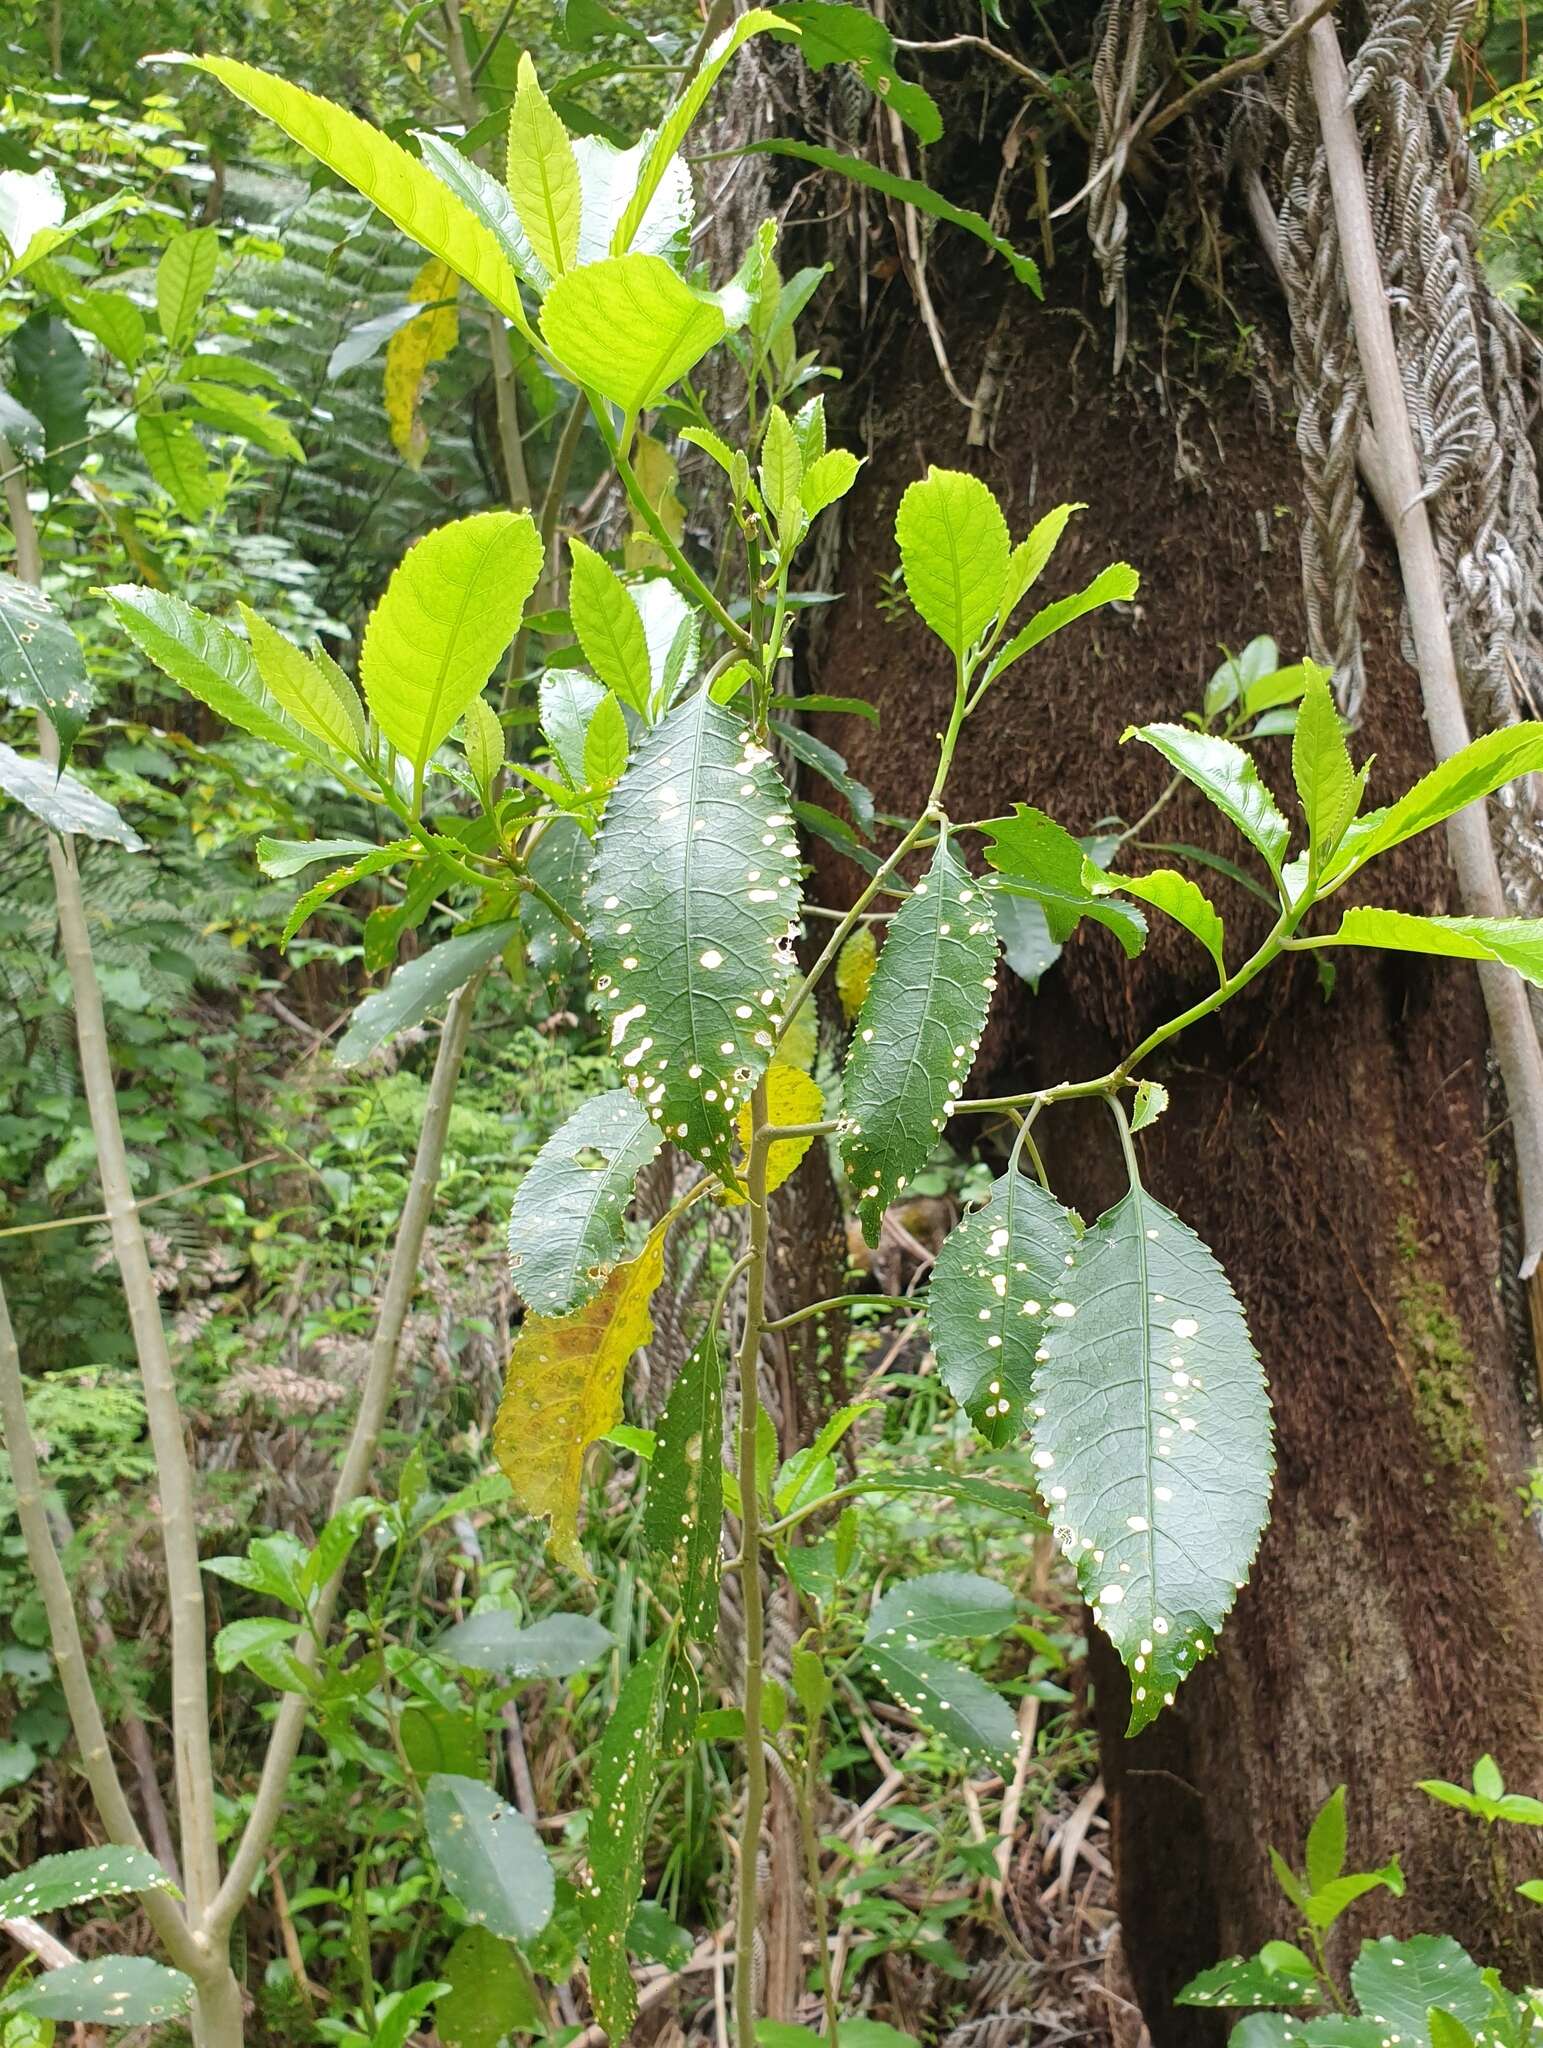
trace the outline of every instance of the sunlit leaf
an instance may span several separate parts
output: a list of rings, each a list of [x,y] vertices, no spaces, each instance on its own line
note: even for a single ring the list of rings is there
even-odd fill
[[[346,757],[361,759],[367,745],[366,719],[356,691],[342,672],[307,655],[243,603],[238,607],[261,679],[279,706],[311,734]]]
[[[1543,769],[1543,722],[1521,722],[1486,733],[1432,770],[1392,806],[1361,818],[1347,834],[1329,873],[1339,873],[1360,864],[1441,822],[1517,778]]]
[[[908,595],[919,616],[956,656],[961,656],[978,640],[999,609],[1006,581],[1010,548],[1007,526],[995,496],[980,479],[966,473],[932,468],[925,479],[911,484],[902,496],[896,519],[896,534]]]
[[[135,437],[151,476],[184,516],[198,521],[220,500],[220,486],[188,414],[142,411],[135,422]]]
[[[198,312],[212,284],[218,260],[218,233],[212,226],[183,231],[173,237],[164,250],[156,266],[155,287],[158,321],[164,338],[175,347],[187,341],[192,334]]]
[[[562,367],[580,383],[610,399],[628,418],[655,402],[721,338],[725,327],[720,309],[696,295],[661,257],[628,253],[571,272],[554,283],[542,306],[542,333]]]
[[[575,633],[587,659],[602,682],[643,717],[647,717],[654,684],[643,620],[628,588],[598,553],[575,536],[569,540],[572,563],[568,605]]]
[[[507,181],[518,215],[539,261],[553,278],[573,267],[578,253],[582,199],[578,165],[567,131],[542,91],[528,53],[520,55],[517,92],[511,116],[508,147]]]
[[[1543,986],[1543,919],[1428,917],[1367,906],[1359,906],[1346,911],[1337,930],[1318,943],[1325,945],[1345,945],[1480,961],[1498,961],[1516,971],[1535,986]]]
[[[823,1094],[807,1070],[786,1059],[775,1059],[766,1071],[767,1119],[772,1126],[819,1123],[824,1116]],[[792,1176],[815,1140],[809,1135],[777,1140],[767,1149],[766,1192],[773,1192]],[[742,1152],[748,1154],[752,1128],[751,1105],[747,1102],[740,1108],[735,1127]],[[725,1199],[732,1204],[744,1199],[736,1190],[727,1190]]]

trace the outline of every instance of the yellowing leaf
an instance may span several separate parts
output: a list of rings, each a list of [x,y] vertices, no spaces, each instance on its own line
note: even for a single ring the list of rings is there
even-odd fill
[[[773,1125],[817,1123],[823,1118],[824,1100],[820,1088],[810,1075],[781,1057],[772,1063],[766,1073],[767,1115]],[[767,1154],[767,1193],[781,1186],[793,1174],[814,1141],[810,1135],[773,1142]],[[741,1147],[748,1153],[751,1135],[751,1106],[747,1101],[738,1114],[736,1129]],[[726,1189],[723,1200],[732,1206],[744,1201],[743,1193]]]
[[[460,281],[447,263],[433,257],[417,273],[409,293],[410,300],[432,306],[392,334],[387,346],[384,373],[384,403],[393,443],[412,468],[420,469],[428,448],[428,435],[420,415],[420,405],[427,385],[429,367],[452,353],[458,338],[458,314],[455,305],[436,305],[432,302],[455,298]]]
[[[622,1420],[622,1382],[631,1354],[653,1338],[650,1301],[662,1278],[666,1223],[660,1222],[637,1259],[615,1267],[596,1296],[574,1314],[554,1319],[528,1314],[511,1349],[504,1393],[492,1433],[495,1455],[524,1511],[550,1519],[549,1546],[555,1558],[585,1579],[591,1576],[577,1535],[583,1459],[588,1446],[610,1432]]]
[[[634,472],[647,502],[654,510],[670,539],[678,545],[684,536],[685,509],[677,491],[679,470],[665,443],[645,433],[638,438],[633,460]],[[668,568],[668,557],[647,529],[641,527],[628,535],[623,548],[624,565],[629,569]]]
[[[849,1023],[855,1019],[865,1001],[876,966],[877,954],[873,928],[869,925],[860,925],[847,939],[838,956],[835,972],[836,989],[845,1015]]]
[[[800,1006],[782,1037],[778,1054],[779,1060],[808,1073],[812,1071],[818,1051],[819,1040],[817,1010],[813,1000],[808,1000]]]

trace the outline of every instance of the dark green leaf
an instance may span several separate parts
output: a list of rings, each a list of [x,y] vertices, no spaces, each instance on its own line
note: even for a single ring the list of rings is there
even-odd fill
[[[505,1609],[476,1614],[444,1631],[433,1643],[433,1653],[469,1669],[494,1672],[516,1679],[565,1678],[596,1664],[615,1646],[611,1633],[589,1616],[576,1613],[554,1613],[524,1627]]]
[[[682,1628],[698,1640],[709,1643],[717,1633],[722,1549],[723,1487],[723,1367],[715,1331],[709,1323],[682,1366],[660,1420],[654,1456],[649,1471],[644,1527],[649,1545],[669,1568],[677,1584]]]
[[[962,1092],[975,1056],[995,981],[996,939],[988,905],[950,838],[939,844],[926,880],[917,884],[893,919],[859,1016],[845,1072],[842,1159],[856,1191],[865,1238],[876,1245],[884,1212],[924,1164],[943,1127],[952,1099]]]
[[[865,836],[871,836],[875,822],[875,806],[870,790],[848,773],[846,760],[841,754],[801,728],[773,719],[770,730],[784,743],[795,758],[821,776],[846,800],[858,829]]]
[[[1175,1997],[1175,2003],[1182,2006],[1237,2007],[1307,2007],[1319,2003],[1319,1989],[1309,1966],[1306,1970],[1270,1969],[1261,1956],[1246,1959],[1240,1956],[1213,1966],[1191,1979]]]
[[[1101,888],[1090,887],[1085,877],[1085,856],[1079,841],[1044,813],[1019,802],[1012,816],[986,821],[981,829],[986,834],[985,859],[1002,877],[996,888],[1032,899],[1043,909],[1051,941],[1062,946],[1085,916],[1113,930],[1129,957],[1139,954],[1147,933],[1143,914]],[[1114,878],[1110,888],[1124,885]]]
[[[1006,890],[999,890],[992,907],[1006,965],[1037,994],[1040,979],[1056,963],[1062,949],[1051,937],[1045,910],[1039,902]]]
[[[91,374],[88,360],[63,319],[38,311],[30,315],[10,337],[15,397],[42,425],[46,453],[38,476],[53,497],[68,487],[85,454],[79,444],[87,433]]]
[[[334,1058],[342,1066],[358,1064],[398,1032],[421,1021],[502,951],[519,928],[511,921],[502,921],[455,935],[395,970],[385,987],[370,994],[354,1010],[348,1029],[335,1047]]]
[[[17,2007],[41,2019],[125,2028],[156,2025],[176,2017],[190,2006],[194,1987],[189,1977],[144,1957],[108,1956],[56,1968],[29,1982],[16,1996]]]
[[[891,1584],[873,1603],[864,1638],[871,1642],[897,1633],[909,1643],[994,1637],[1004,1632],[1016,1619],[1016,1604],[1010,1590],[998,1582],[970,1572],[942,1571]]]
[[[555,1317],[581,1305],[598,1290],[625,1248],[624,1219],[639,1171],[655,1157],[662,1142],[657,1128],[630,1092],[618,1088],[586,1101],[544,1145],[519,1186],[510,1218],[508,1244],[514,1280],[522,1297],[538,1314]]]
[[[883,23],[864,7],[827,0],[789,0],[775,11],[800,29],[799,50],[802,60],[814,71],[842,62],[849,63],[876,97],[912,129],[923,143],[937,142],[943,134],[943,123],[936,104],[923,87],[902,78],[896,69],[894,40]]]
[[[1409,2048],[1431,2041],[1426,2015],[1436,2005],[1472,2032],[1488,2020],[1494,2000],[1477,1965],[1455,1941],[1445,1936],[1419,1935],[1401,1942],[1389,1937],[1365,1942],[1351,1970],[1351,1985],[1362,2013],[1383,2029],[1384,2037],[1395,2032]]]
[[[48,1856],[0,1881],[0,1919],[12,1919],[56,1912],[72,1905],[122,1894],[176,1889],[158,1861],[142,1849],[106,1844],[97,1847]]]
[[[424,1825],[442,1880],[473,1923],[509,1940],[528,1941],[538,1935],[552,1914],[555,1880],[548,1856],[533,1827],[484,1783],[463,1776],[437,1773],[428,1780],[424,1802]]]
[[[564,817],[546,824],[528,860],[528,872],[563,909],[580,924],[584,914],[584,896],[591,870],[592,844],[576,819]],[[569,929],[534,895],[525,891],[520,899],[520,922],[526,936],[530,965],[539,973],[555,982],[571,974],[579,964],[582,948]]]
[[[62,761],[66,760],[95,697],[79,644],[66,621],[42,593],[14,575],[0,576],[0,697],[18,708],[44,713],[58,734]]]
[[[959,1749],[968,1759],[1007,1771],[1021,1738],[1011,1709],[1004,1698],[969,1669],[911,1643],[903,1627],[868,1640],[861,1655],[870,1673],[878,1677],[902,1708]]]
[[[511,2032],[545,2032],[547,2018],[525,1969],[509,1946],[483,1926],[470,1926],[459,1934],[442,1967],[451,1987],[439,1998],[434,2015],[435,2031],[445,2048],[497,2048]]]
[[[641,1895],[647,1828],[655,1786],[665,1686],[669,1672],[666,1641],[652,1646],[629,1672],[593,1760],[591,1825],[587,1836],[591,1883],[580,1890],[580,1908],[588,1939],[590,1990],[597,2018],[614,2042],[625,2040],[637,2015],[637,1993],[627,1959],[626,1937]]]

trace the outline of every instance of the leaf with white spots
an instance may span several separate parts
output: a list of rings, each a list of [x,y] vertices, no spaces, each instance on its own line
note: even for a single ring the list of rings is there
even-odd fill
[[[597,990],[624,1076],[670,1139],[733,1183],[734,1115],[767,1065],[793,958],[789,933],[800,904],[799,860],[785,789],[774,765],[734,712],[698,692],[645,734],[606,805],[588,891],[588,924]]]
[[[12,574],[0,578],[0,698],[21,709],[43,713],[53,725],[60,741],[61,759],[65,760],[94,700],[94,690],[87,673],[80,645],[67,622],[42,593]]]
[[[493,1429],[493,1450],[518,1503],[527,1513],[550,1518],[549,1546],[556,1559],[583,1577],[590,1576],[577,1534],[585,1451],[622,1421],[621,1382],[631,1355],[652,1339],[651,1299],[662,1278],[665,1223],[659,1224],[636,1259],[615,1268],[593,1300],[563,1318],[528,1313],[512,1345],[504,1392]]]
[[[481,1781],[452,1774],[431,1775],[424,1796],[424,1825],[443,1883],[474,1923],[505,1939],[523,1942],[536,1938],[551,1917],[555,1893],[554,1873],[545,1849],[531,1824]]]
[[[105,1897],[158,1890],[177,1890],[157,1860],[142,1849],[111,1845],[47,1856],[0,1881],[0,1920],[36,1916]]]
[[[1412,2048],[1431,2042],[1427,2015],[1432,2007],[1439,2007],[1472,2031],[1489,2021],[1495,1999],[1476,1962],[1452,1939],[1444,1936],[1418,1935],[1402,1942],[1389,1937],[1365,1942],[1351,1970],[1351,1987],[1364,2017]]]
[[[654,1454],[649,1467],[644,1529],[649,1545],[668,1567],[679,1589],[681,1626],[689,1636],[707,1643],[717,1631],[722,1552],[723,1478],[723,1365],[715,1331],[709,1323],[683,1364],[660,1418]]]
[[[866,1634],[873,1641],[898,1630],[912,1643],[998,1636],[1014,1623],[1016,1607],[1010,1590],[1000,1583],[975,1573],[946,1571],[927,1574],[889,1586],[873,1604]]]
[[[640,1170],[654,1158],[662,1143],[657,1129],[631,1094],[618,1088],[585,1102],[543,1146],[516,1193],[507,1234],[511,1266],[517,1290],[532,1309],[544,1316],[561,1315],[591,1298],[608,1276],[624,1246],[623,1220]]]
[[[988,1442],[999,1447],[1016,1441],[1028,1427],[1035,1360],[1054,1303],[1063,1297],[1069,1261],[1081,1236],[1081,1221],[1038,1184],[1014,1168],[995,1182],[984,1205],[966,1214],[938,1252],[928,1295],[928,1317],[942,1381]]]
[[[1218,1964],[1192,1978],[1174,1998],[1177,2005],[1226,2008],[1279,2006],[1298,2007],[1317,2005],[1320,1993],[1309,1962],[1303,1957],[1303,1967],[1269,1968],[1262,1955],[1249,1958],[1236,1957]]]
[[[81,2024],[123,2027],[155,2025],[177,2017],[190,2006],[194,1987],[188,1976],[145,1957],[109,1956],[52,1969],[13,1995],[15,2007],[38,2018]]]
[[[866,1242],[876,1245],[884,1212],[924,1164],[942,1130],[952,1100],[961,1095],[978,1047],[995,978],[997,942],[990,907],[950,839],[941,841],[929,872],[895,914],[859,1016],[845,1072],[843,1105],[849,1128],[842,1142],[843,1163],[856,1192]]]
[[[641,1894],[648,1819],[654,1794],[666,1689],[672,1675],[666,1640],[652,1646],[630,1671],[602,1737],[592,1776],[593,1802],[587,1840],[591,1880],[579,1890],[580,1910],[587,1934],[590,1989],[596,2017],[614,2042],[626,2040],[637,2014],[637,1995],[627,1958],[626,1937]]]
[[[971,1760],[1000,1769],[1009,1765],[1020,1737],[1013,1712],[1005,1699],[972,1671],[907,1639],[905,1628],[897,1627],[867,1641],[862,1655],[870,1673],[878,1678],[902,1709],[952,1744]]]
[[[1034,1463],[1064,1551],[1076,1564],[1084,1595],[1132,1676],[1132,1734],[1152,1720],[1211,1645],[1251,1564],[1268,1513],[1272,1460],[1270,1410],[1263,1374],[1233,1290],[1210,1252],[1188,1227],[1137,1184],[1084,1236],[1045,1335],[1035,1387]]]

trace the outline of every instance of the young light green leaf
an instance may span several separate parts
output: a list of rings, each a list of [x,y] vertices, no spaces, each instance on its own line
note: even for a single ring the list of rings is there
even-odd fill
[[[898,176],[859,156],[850,156],[823,146],[770,137],[743,145],[741,154],[770,153],[813,164],[828,172],[882,193],[927,215],[968,232],[1005,259],[1017,280],[1039,297],[1043,297],[1039,271],[1035,261],[1002,238],[981,214],[956,206],[925,182]]]
[[[588,890],[589,928],[597,991],[609,1021],[610,1043],[627,1079],[672,1140],[734,1181],[732,1120],[769,1058],[781,994],[793,964],[788,932],[799,912],[798,846],[789,835],[788,796],[769,754],[732,712],[700,693],[686,699],[644,736],[607,803]]]
[[[1278,876],[1289,840],[1289,827],[1250,756],[1234,743],[1178,725],[1161,723],[1127,730],[1123,738],[1137,737],[1152,746],[1211,801],[1261,853],[1273,873]]]
[[[548,669],[542,676],[538,692],[540,724],[555,760],[569,782],[576,788],[584,787],[584,744],[590,720],[605,694],[605,687],[581,669]]]
[[[1069,624],[1110,603],[1131,600],[1139,588],[1139,573],[1126,563],[1115,563],[1105,568],[1090,584],[1080,591],[1043,608],[991,658],[985,681],[991,682],[1040,643]]]
[[[510,1941],[527,1942],[538,1936],[552,1915],[556,1883],[548,1855],[532,1825],[488,1786],[473,1779],[451,1774],[431,1775],[424,1796],[424,1826],[443,1882],[474,1924]]]
[[[1053,1300],[1059,1299],[1067,1260],[1082,1233],[1078,1219],[1037,1183],[1014,1169],[999,1177],[983,1205],[968,1212],[943,1243],[934,1265],[928,1296],[928,1318],[942,1382],[989,1443],[1000,1446],[1017,1441],[1028,1426],[1035,1359]]]
[[[1341,1783],[1330,1795],[1315,1817],[1308,1834],[1306,1846],[1306,1874],[1312,1891],[1318,1891],[1340,1876],[1344,1868],[1347,1844],[1346,1787]]]
[[[579,1613],[556,1613],[523,1627],[509,1610],[494,1610],[474,1615],[444,1631],[432,1644],[433,1654],[466,1668],[496,1673],[515,1679],[566,1678],[593,1666],[616,1647],[613,1635],[591,1616]]]
[[[1098,1621],[1132,1674],[1131,1734],[1148,1724],[1210,1647],[1250,1565],[1267,1516],[1272,1467],[1270,1410],[1261,1369],[1239,1307],[1222,1270],[1192,1231],[1137,1184],[1083,1237],[1052,1310],[1034,1391],[1040,1414],[1033,1435],[1040,1490]]]
[[[501,952],[519,929],[513,921],[506,920],[458,933],[396,969],[385,987],[366,996],[353,1012],[348,1028],[335,1048],[334,1057],[339,1066],[356,1065],[401,1030],[419,1022]]]
[[[607,692],[592,716],[586,733],[584,755],[584,775],[586,783],[593,789],[608,790],[624,773],[628,752],[628,731],[625,717],[614,693]]]
[[[1110,892],[1125,886],[1123,878],[1089,886],[1090,870],[1081,846],[1066,830],[1042,812],[1020,803],[1011,817],[987,821],[981,828],[987,836],[985,859],[1001,875],[998,889],[1035,900],[1043,909],[1051,939],[1059,948],[1086,916],[1114,931],[1129,958],[1138,955],[1146,939],[1146,924],[1142,914]]]
[[[106,591],[116,618],[138,647],[176,684],[229,723],[320,766],[332,766],[323,750],[278,704],[261,679],[250,646],[228,627],[167,593],[122,584]]]
[[[1427,2023],[1431,2048],[1473,2048],[1474,2036],[1459,2020],[1439,2006],[1432,2006],[1427,2012]]]
[[[1260,1956],[1245,1959],[1239,1956],[1215,1965],[1192,1978],[1174,1998],[1177,2005],[1222,2008],[1277,2006],[1287,2008],[1314,2006],[1321,1997],[1310,1963],[1303,1969],[1271,1969]]]
[[[164,338],[175,348],[190,339],[200,308],[214,279],[218,256],[218,232],[211,226],[185,231],[175,236],[167,245],[156,266],[155,289],[158,321]]]
[[[654,715],[671,706],[683,685],[695,674],[700,650],[701,616],[666,577],[658,577],[630,586],[630,594],[642,620],[653,682],[652,708]]]
[[[1292,752],[1293,777],[1308,830],[1313,864],[1320,870],[1327,857],[1333,853],[1356,811],[1364,782],[1356,776],[1344,738],[1340,716],[1329,686],[1329,671],[1313,665],[1306,680],[1294,732]]]
[[[582,197],[578,165],[568,133],[541,89],[529,53],[522,53],[518,66],[518,82],[509,130],[507,180],[521,223],[540,262],[554,279],[573,267],[578,257]]]
[[[763,498],[775,521],[784,546],[797,539],[800,528],[802,507],[800,493],[803,477],[803,459],[799,440],[785,411],[775,404],[768,414],[761,452],[759,479]]]
[[[873,1604],[864,1634],[869,1642],[897,1630],[917,1642],[988,1638],[1002,1634],[1016,1619],[1016,1604],[1008,1586],[971,1572],[942,1571],[892,1583]]]
[[[370,709],[382,732],[421,776],[426,763],[485,686],[496,661],[513,638],[541,568],[543,547],[529,512],[488,511],[453,521],[419,539],[400,563],[366,625],[360,661],[361,678]]]
[[[574,630],[585,655],[600,680],[643,717],[647,717],[653,690],[653,676],[642,618],[628,588],[600,555],[575,536],[569,542],[572,564],[568,602]]]
[[[1156,1122],[1168,1110],[1170,1098],[1168,1089],[1161,1083],[1150,1080],[1142,1080],[1137,1084],[1130,1112],[1130,1130],[1134,1134]]]
[[[1337,931],[1313,942],[1317,946],[1346,945],[1481,961],[1497,961],[1513,969],[1535,986],[1543,986],[1543,919],[1428,917],[1362,905],[1346,912]]]
[[[1037,522],[1023,541],[1011,550],[1000,615],[1007,618],[1038,578],[1057,548],[1071,516],[1087,508],[1083,503],[1065,503],[1055,507]]]
[[[654,1456],[649,1471],[643,1530],[650,1546],[672,1574],[680,1603],[681,1626],[688,1635],[704,1643],[714,1640],[719,1624],[719,1588],[722,1560],[723,1477],[723,1364],[715,1330],[708,1324],[682,1365],[660,1420]]]
[[[0,576],[0,698],[20,709],[44,714],[59,738],[61,761],[66,761],[95,696],[78,640],[61,614],[41,592],[14,575]]]
[[[1430,2043],[1427,2014],[1436,2005],[1471,2031],[1484,2026],[1491,2016],[1493,1997],[1476,1963],[1448,1936],[1418,1935],[1402,1942],[1389,1937],[1365,1942],[1351,1969],[1351,1986],[1362,2012],[1375,2015],[1385,2035],[1395,2033],[1411,2048]]]
[[[279,459],[303,463],[306,459],[304,448],[277,411],[272,401],[252,391],[235,389],[220,381],[203,382],[186,375],[181,387],[193,404],[193,417],[217,431],[245,438]]]
[[[562,1315],[593,1297],[625,1249],[624,1219],[639,1171],[656,1156],[662,1141],[659,1131],[630,1092],[618,1088],[587,1100],[547,1141],[519,1185],[510,1219],[507,1244],[516,1287],[526,1302],[542,1316]]]
[[[142,411],[135,422],[135,438],[152,478],[187,519],[198,521],[217,503],[221,489],[188,414]]]
[[[224,57],[197,57],[175,52],[157,61],[179,63],[204,71],[287,133],[294,141],[360,192],[428,253],[439,257],[528,333],[515,276],[507,256],[487,227],[458,200],[435,174],[379,130],[336,104],[255,67]]]
[[[750,8],[717,37],[708,48],[685,89],[647,141],[638,171],[634,193],[617,223],[611,245],[613,255],[630,251],[669,167],[711,91],[739,48],[754,35],[782,26],[778,17],[761,8]]]
[[[325,669],[243,603],[238,605],[261,680],[280,707],[308,732],[349,759],[362,760],[368,743],[365,716],[354,687],[335,665]]]
[[[505,739],[503,727],[492,707],[479,695],[471,700],[463,715],[464,745],[468,764],[480,791],[489,791],[503,765],[505,757]]]
[[[131,852],[143,850],[144,842],[107,800],[97,795],[69,771],[58,771],[39,760],[23,756],[7,745],[0,743],[0,789],[56,833],[116,842]]]
[[[378,846],[369,846],[362,855],[313,884],[293,905],[280,935],[280,949],[287,949],[289,942],[313,914],[326,903],[359,881],[399,865],[412,862],[420,856],[420,843],[410,838]]]
[[[925,881],[916,885],[893,919],[857,1022],[844,1076],[845,1131],[841,1143],[843,1165],[856,1191],[863,1232],[869,1245],[877,1245],[885,1211],[922,1167],[942,1130],[952,1099],[961,1092],[976,1055],[995,978],[997,943],[989,907],[951,838],[941,840]]]
[[[960,1750],[967,1759],[1008,1771],[1021,1738],[1012,1710],[1002,1696],[969,1669],[910,1642],[904,1625],[868,1640],[861,1655],[869,1671],[881,1681],[899,1705]]]
[[[655,402],[723,336],[722,311],[693,292],[662,257],[637,253],[606,259],[557,279],[543,304],[541,319],[543,335],[563,370],[579,383],[611,400],[629,418]]]
[[[1317,671],[1317,665],[1306,660],[1284,668],[1274,669],[1247,681],[1241,695],[1245,712],[1252,717],[1297,702],[1306,688],[1311,674]],[[1246,664],[1250,650],[1246,648],[1238,663]]]
[[[862,460],[847,449],[831,449],[816,456],[808,462],[801,484],[800,494],[804,512],[811,520],[849,492],[862,466]]]
[[[0,1880],[0,1919],[12,1919],[56,1912],[73,1905],[124,1894],[162,1890],[175,1893],[177,1889],[157,1860],[142,1849],[106,1844],[97,1847],[48,1856]]]
[[[1355,1873],[1333,1878],[1311,1892],[1306,1903],[1306,1914],[1309,1924],[1320,1931],[1326,1931],[1350,1905],[1373,1890],[1385,1887],[1396,1896],[1402,1896],[1405,1881],[1396,1855],[1387,1866],[1375,1871]]]
[[[1007,526],[996,498],[979,477],[933,467],[925,479],[912,483],[902,496],[896,518],[896,535],[908,595],[919,616],[956,656],[961,657],[975,644],[998,611],[1006,582],[1010,546]]]
[[[671,1675],[667,1641],[659,1640],[632,1666],[600,1742],[591,1779],[594,1821],[587,1836],[591,1883],[579,1888],[579,1907],[588,1937],[590,1991],[597,2018],[614,2042],[627,2039],[637,2015],[637,1993],[628,1962],[626,1937],[641,1894],[647,1826],[655,1788],[666,1687]]]
[[[1488,732],[1433,769],[1392,806],[1361,819],[1345,840],[1330,872],[1340,875],[1439,823],[1520,776],[1543,770],[1543,722],[1522,722]]]
[[[1096,895],[1116,889],[1156,908],[1181,925],[1207,949],[1215,964],[1219,980],[1226,980],[1223,921],[1210,900],[1194,882],[1174,869],[1159,868],[1139,877],[1104,875],[1089,863],[1084,867],[1084,880]]]
[[[191,1978],[145,1957],[116,1955],[63,1965],[31,1980],[13,1995],[16,2008],[44,2020],[121,2028],[155,2026],[174,2019],[191,2005],[194,1988]]]

